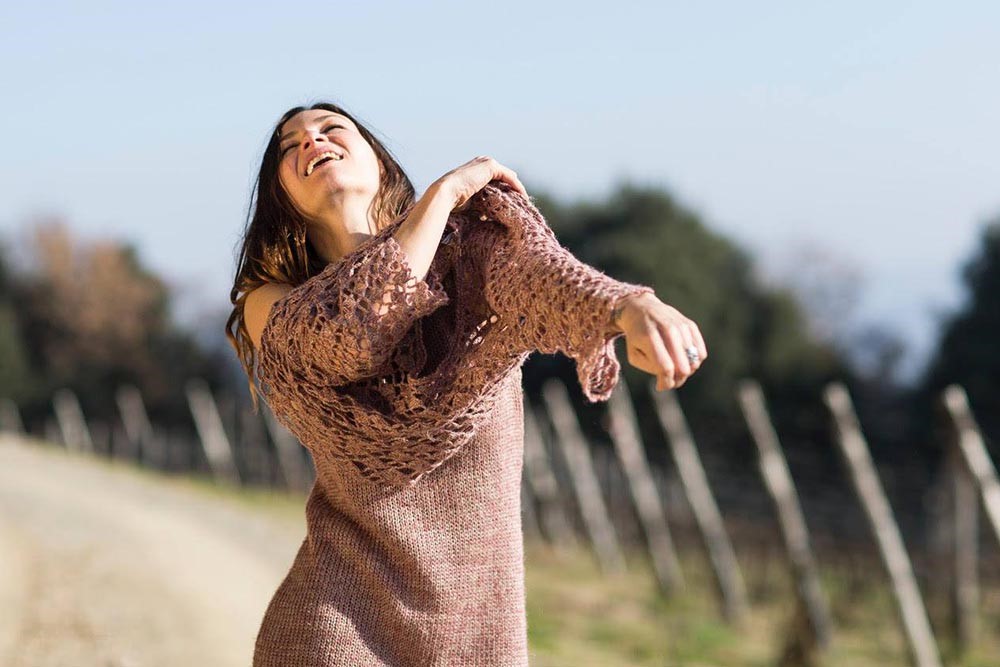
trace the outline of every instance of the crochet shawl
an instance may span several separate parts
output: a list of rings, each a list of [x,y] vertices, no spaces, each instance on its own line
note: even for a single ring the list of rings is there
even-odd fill
[[[611,327],[612,310],[620,298],[654,290],[650,287],[618,281],[579,260],[560,244],[533,202],[505,183],[495,179],[472,197],[467,208],[450,214],[442,241],[424,280],[415,278],[405,253],[393,235],[406,217],[402,216],[276,301],[268,314],[258,350],[257,384],[276,418],[308,448],[317,461],[333,463],[345,474],[356,474],[387,490],[414,484],[468,443],[502,387],[502,380],[535,350],[545,353],[562,352],[575,360],[578,379],[588,402],[607,400],[620,375],[613,343],[621,334]]]

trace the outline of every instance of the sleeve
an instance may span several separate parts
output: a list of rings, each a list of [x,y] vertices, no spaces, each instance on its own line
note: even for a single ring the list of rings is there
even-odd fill
[[[481,219],[495,220],[506,227],[506,237],[493,249],[486,270],[486,298],[492,308],[510,322],[516,344],[527,350],[535,350],[549,354],[560,352],[575,360],[577,374],[584,396],[591,402],[608,400],[619,379],[620,365],[615,354],[614,341],[624,334],[613,327],[612,312],[619,300],[629,296],[654,292],[652,287],[620,281],[579,260],[559,243],[553,231],[532,203],[518,192],[500,182],[499,186],[487,185],[475,211]]]
[[[317,387],[340,386],[377,374],[415,321],[448,302],[449,297],[435,277],[433,284],[414,275],[405,252],[387,229],[318,273],[273,303],[261,335],[258,366],[260,377],[277,391],[295,391],[295,385],[304,382]]]

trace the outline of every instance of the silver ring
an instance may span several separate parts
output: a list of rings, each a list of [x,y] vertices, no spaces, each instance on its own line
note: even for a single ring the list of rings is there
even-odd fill
[[[694,365],[700,358],[699,350],[694,346],[688,346],[685,350],[690,364]]]

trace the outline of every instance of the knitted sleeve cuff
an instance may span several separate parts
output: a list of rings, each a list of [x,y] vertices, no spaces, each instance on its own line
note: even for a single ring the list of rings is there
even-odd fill
[[[519,193],[496,188],[489,201],[500,202],[481,210],[481,214],[507,227],[507,236],[493,254],[487,269],[487,301],[510,325],[512,343],[519,349],[536,350],[546,353],[561,352],[575,360],[578,379],[584,395],[591,402],[608,399],[619,378],[620,366],[615,354],[614,341],[623,334],[612,326],[612,312],[619,300],[625,297],[655,291],[651,287],[617,280],[581,261],[564,248],[537,209]]]

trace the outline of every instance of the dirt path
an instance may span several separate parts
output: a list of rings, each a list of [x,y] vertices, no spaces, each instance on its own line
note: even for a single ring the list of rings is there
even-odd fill
[[[304,533],[303,519],[288,513],[281,516],[153,476],[46,445],[0,437],[0,664],[11,667],[132,667],[192,665],[249,667],[257,629],[268,601],[288,569]]]

